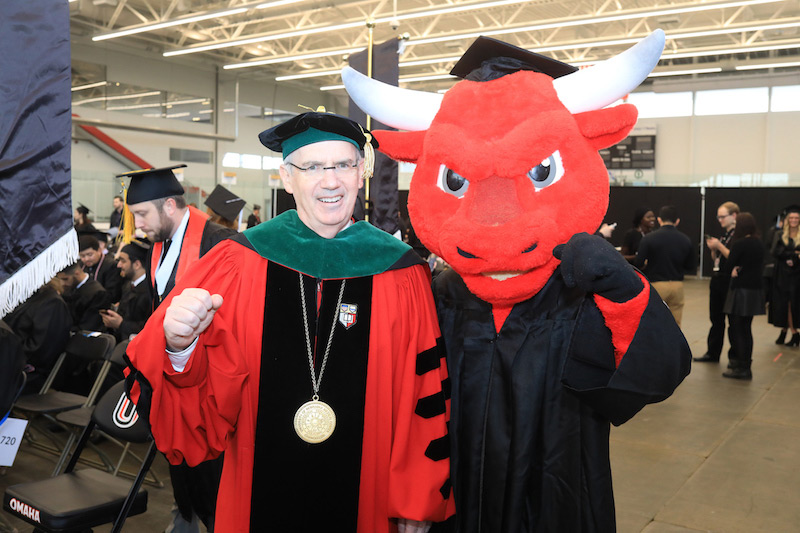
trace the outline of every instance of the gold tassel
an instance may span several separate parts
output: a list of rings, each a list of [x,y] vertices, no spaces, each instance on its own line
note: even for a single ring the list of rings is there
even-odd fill
[[[375,156],[375,152],[371,142],[372,136],[361,128],[366,140],[364,147],[364,165],[363,178],[368,180],[373,176],[374,172]]]
[[[121,230],[116,236],[115,241],[118,246],[129,244],[134,239],[135,227],[135,222],[134,217],[128,207],[127,198],[127,194],[128,190],[123,179],[121,180],[123,197],[123,211],[121,219]]]

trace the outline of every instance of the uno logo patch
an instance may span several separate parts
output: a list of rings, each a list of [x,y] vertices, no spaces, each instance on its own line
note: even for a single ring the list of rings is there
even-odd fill
[[[40,518],[40,511],[22,502],[17,500],[16,498],[12,498],[9,502],[9,507],[14,511],[38,523],[41,523]]]
[[[357,304],[350,304],[342,303],[340,309],[338,320],[347,330],[356,323],[357,315]]]
[[[122,393],[112,414],[113,423],[118,427],[122,429],[126,429],[132,427],[137,421],[139,416],[136,410],[136,405],[123,393]]]

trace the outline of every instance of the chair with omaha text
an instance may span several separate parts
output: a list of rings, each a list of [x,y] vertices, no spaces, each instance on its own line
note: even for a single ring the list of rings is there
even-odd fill
[[[18,518],[35,526],[37,532],[76,533],[101,525],[112,523],[112,533],[119,533],[128,516],[144,513],[147,508],[147,491],[142,488],[142,483],[156,455],[156,448],[151,436],[148,421],[136,411],[136,407],[125,394],[123,380],[104,394],[95,407],[91,420],[81,435],[75,451],[63,474],[43,480],[18,484],[7,488],[3,496],[3,509]],[[95,427],[119,441],[138,443],[150,443],[145,458],[132,482],[107,472],[91,468],[75,470],[76,465]]]

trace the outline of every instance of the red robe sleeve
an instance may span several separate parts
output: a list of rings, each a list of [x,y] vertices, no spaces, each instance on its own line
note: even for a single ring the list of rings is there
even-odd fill
[[[359,508],[358,532],[386,531],[390,518],[441,521],[453,514],[453,503],[449,480],[449,441],[447,430],[450,409],[449,396],[442,390],[448,378],[427,268],[419,266],[386,272],[374,278],[364,437]]]
[[[248,367],[244,348],[230,332],[245,323],[252,331],[261,332],[263,315],[257,312],[245,312],[248,307],[241,302],[258,301],[259,289],[263,300],[265,276],[244,276],[243,269],[246,264],[242,252],[245,248],[233,242],[225,242],[217,246],[194,265],[150,318],[142,331],[129,345],[127,353],[131,365],[148,384],[152,392],[150,402],[150,421],[157,446],[174,465],[184,460],[191,466],[215,457],[225,450],[228,437],[236,426],[243,400],[243,389],[250,372],[259,372]],[[223,296],[223,303],[209,327],[201,336],[183,373],[175,372],[165,352],[163,318],[172,298],[188,287],[198,287]],[[134,401],[138,392],[134,386]]]

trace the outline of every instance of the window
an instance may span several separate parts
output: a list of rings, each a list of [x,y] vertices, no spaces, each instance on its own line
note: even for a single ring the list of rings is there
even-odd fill
[[[241,154],[241,167],[247,169],[256,169],[260,170],[262,162],[260,155],[248,154]]]
[[[639,112],[639,118],[677,117],[692,116],[692,92],[686,92],[663,93],[647,92],[642,92],[640,93],[631,93],[628,97],[627,102],[636,105]]]
[[[695,114],[699,116],[756,113],[766,113],[768,109],[768,87],[759,87],[757,88],[745,88],[701,91],[697,91],[695,102]]]
[[[240,153],[227,152],[223,157],[222,164],[223,167],[236,168],[240,168]]]
[[[276,170],[279,168],[283,161],[281,157],[263,156],[263,160],[262,167],[265,170]]]
[[[792,86],[780,86],[772,88],[772,96],[770,110],[774,112],[800,111],[800,85],[796,85]]]

